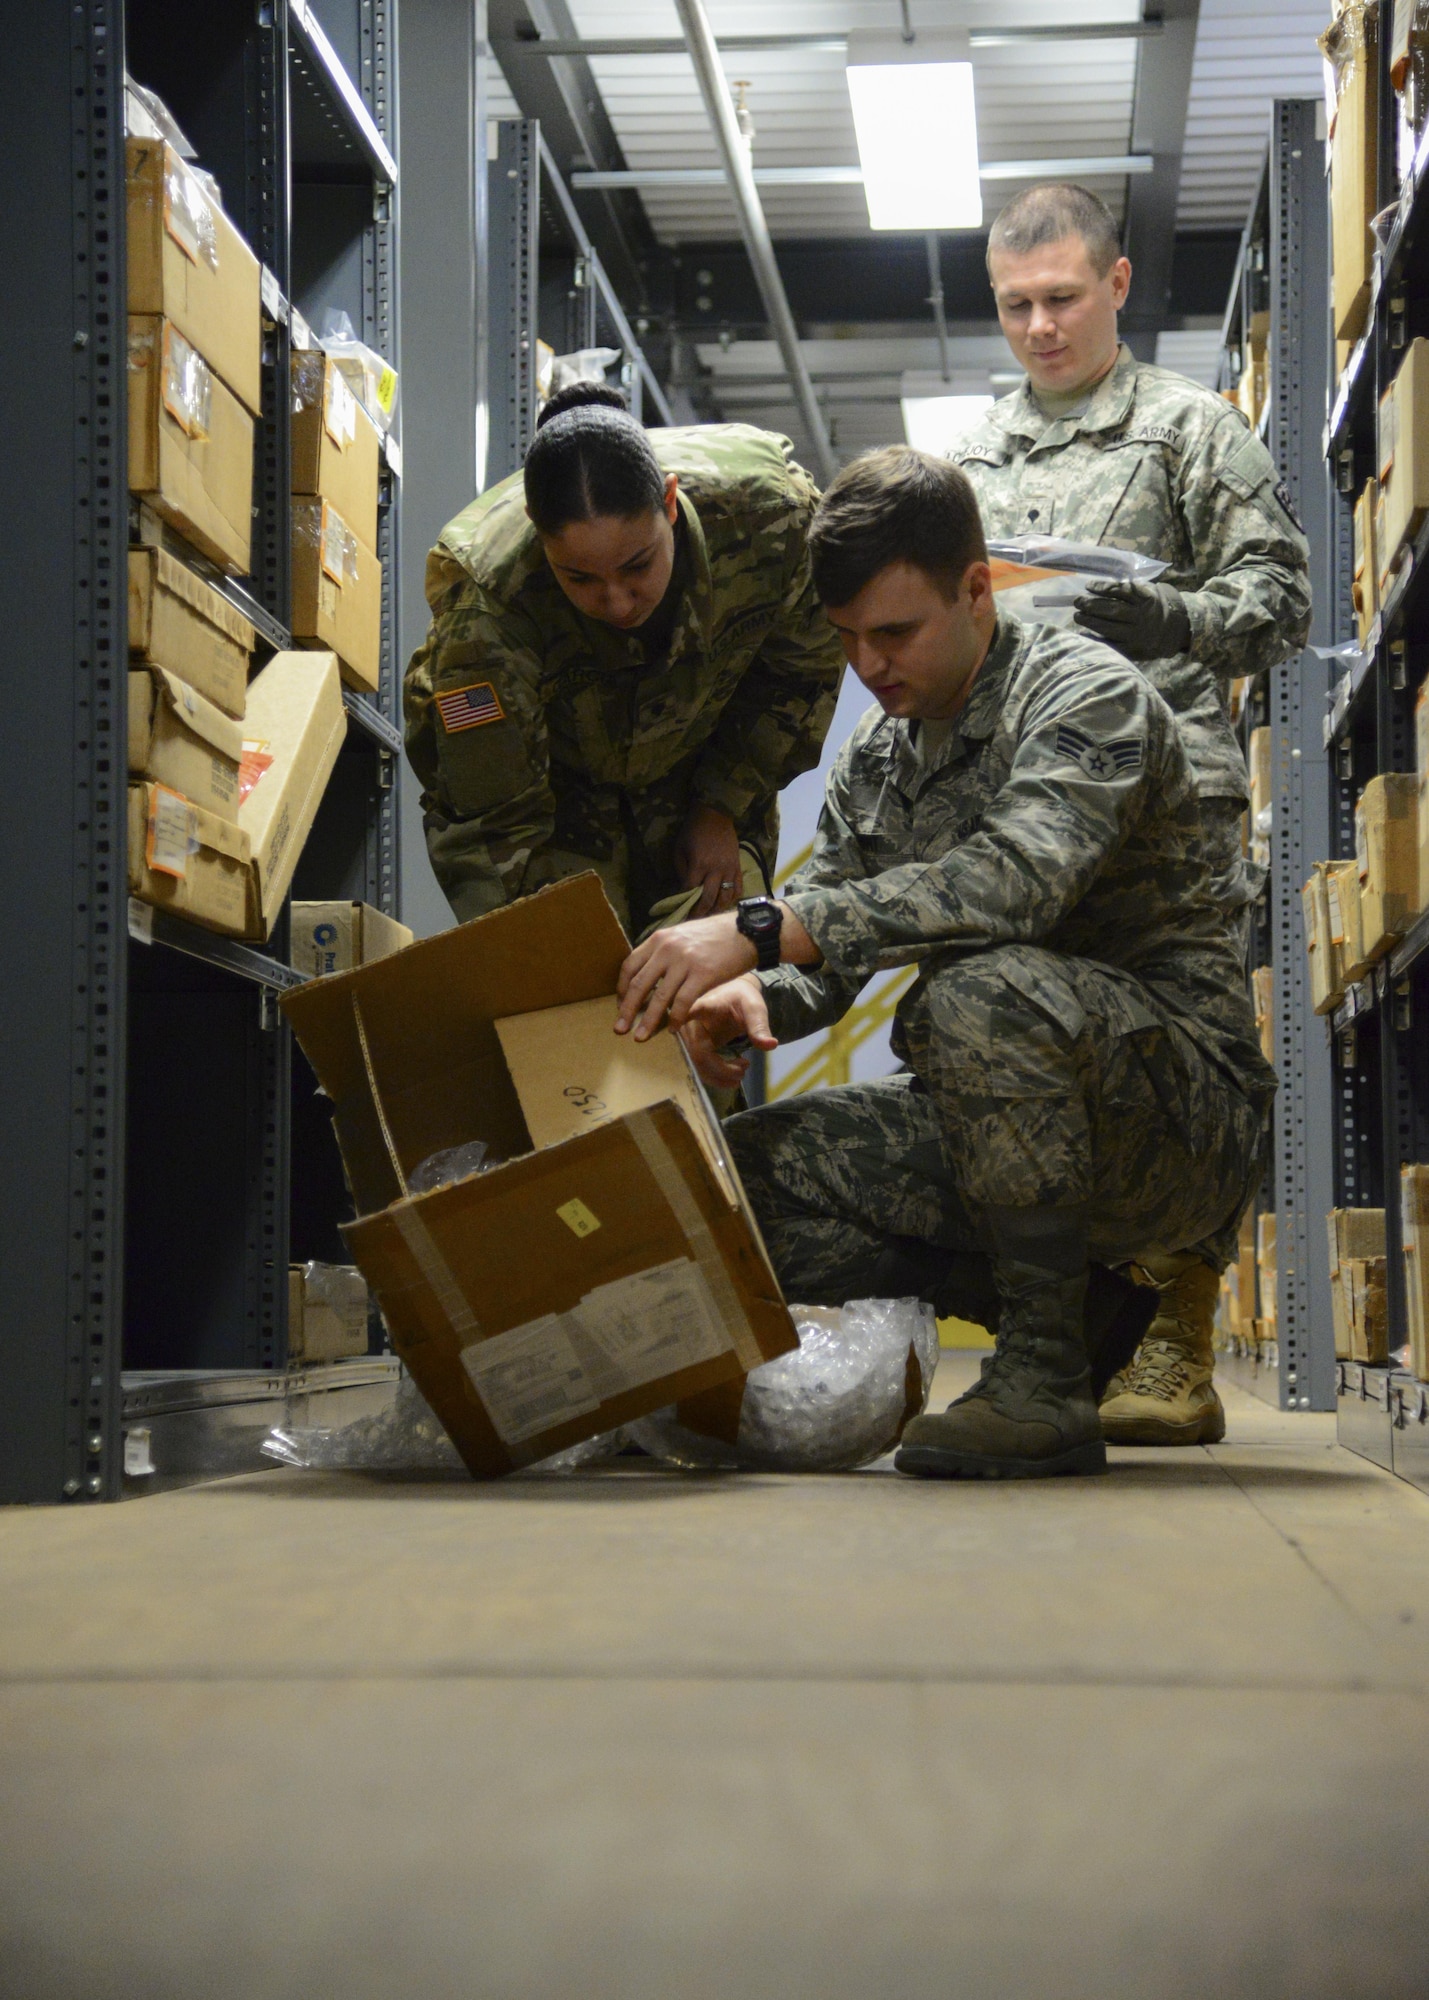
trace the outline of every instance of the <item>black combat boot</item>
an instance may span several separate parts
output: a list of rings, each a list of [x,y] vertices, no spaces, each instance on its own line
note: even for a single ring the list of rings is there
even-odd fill
[[[894,1238],[881,1254],[870,1282],[869,1297],[915,1296],[930,1301],[939,1319],[957,1317],[997,1334],[1002,1309],[991,1257],[983,1252],[953,1252],[912,1237]],[[1099,1402],[1109,1383],[1129,1365],[1159,1308],[1156,1289],[1139,1284],[1098,1262],[1089,1267],[1082,1326],[1093,1394]],[[806,1303],[843,1303],[809,1298]]]
[[[894,1464],[899,1471],[923,1477],[1019,1478],[1104,1472],[1107,1459],[1082,1329],[1088,1286],[1085,1211],[1061,1208],[992,1209],[985,1214],[1000,1305],[996,1344],[977,1384],[941,1414],[915,1418],[907,1427]]]

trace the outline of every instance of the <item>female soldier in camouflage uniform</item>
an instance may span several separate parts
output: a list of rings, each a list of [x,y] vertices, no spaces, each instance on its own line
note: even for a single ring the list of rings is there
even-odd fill
[[[459,919],[469,919],[569,875],[595,868],[632,936],[663,916],[729,908],[741,892],[741,843],[767,874],[776,854],[778,790],[816,763],[833,714],[843,657],[811,586],[804,536],[819,495],[784,438],[739,424],[643,431],[615,390],[580,384],[548,402],[523,470],[476,499],[444,532],[427,565],[432,630],[407,669],[406,749],[422,783],[426,833],[434,870]]]

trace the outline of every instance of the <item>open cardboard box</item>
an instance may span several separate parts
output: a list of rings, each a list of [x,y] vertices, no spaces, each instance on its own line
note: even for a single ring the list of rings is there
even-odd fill
[[[498,1476],[656,1409],[696,1398],[736,1413],[747,1372],[797,1345],[796,1334],[714,1116],[674,1037],[638,1046],[613,1036],[615,982],[629,945],[595,875],[587,873],[371,964],[294,989],[281,1002],[327,1096],[360,1218],[343,1230],[353,1257],[377,1296],[398,1351],[475,1477]],[[413,1173],[432,1153],[478,1139],[504,1164],[420,1194],[409,1192]]]

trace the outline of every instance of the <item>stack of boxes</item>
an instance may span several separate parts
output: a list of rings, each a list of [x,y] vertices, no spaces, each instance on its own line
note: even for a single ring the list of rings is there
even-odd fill
[[[1425,778],[1409,773],[1384,773],[1369,781],[1356,804],[1356,860],[1317,863],[1301,892],[1314,1011],[1327,1014],[1340,1005],[1350,984],[1361,978],[1406,933],[1422,906],[1421,882],[1429,889],[1429,870],[1421,869],[1420,854],[1425,845]],[[1425,719],[1421,700],[1421,736]]]
[[[377,428],[354,395],[346,374],[319,348],[292,355],[292,574],[294,635],[302,644],[333,651],[345,680],[356,689],[376,692],[380,677],[382,570],[376,554],[380,444]]]

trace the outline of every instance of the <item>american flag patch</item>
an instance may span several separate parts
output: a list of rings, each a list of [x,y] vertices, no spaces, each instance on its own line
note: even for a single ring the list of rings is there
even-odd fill
[[[435,703],[445,732],[450,734],[506,719],[504,711],[492,685],[488,683],[477,683],[436,696]]]

